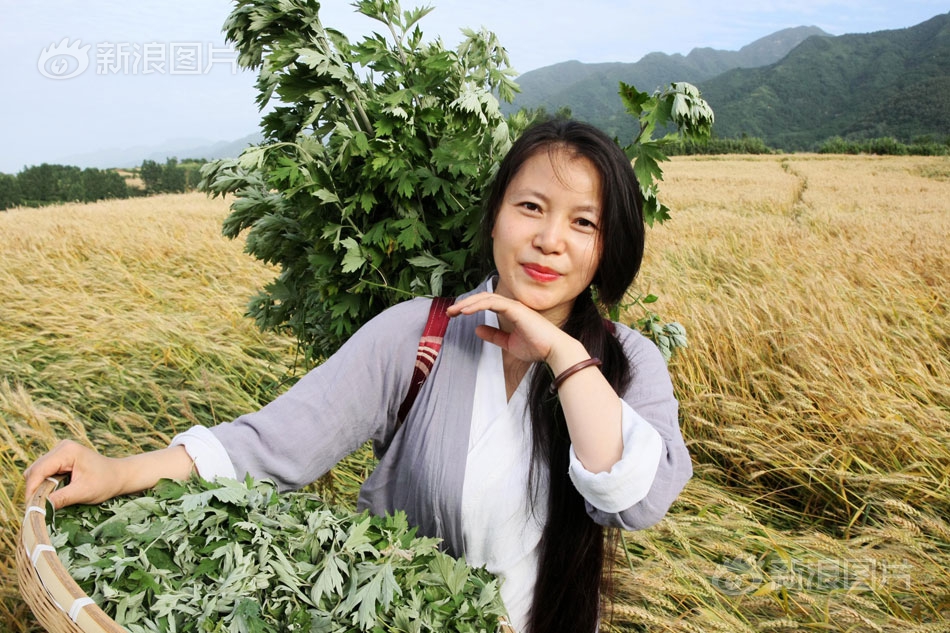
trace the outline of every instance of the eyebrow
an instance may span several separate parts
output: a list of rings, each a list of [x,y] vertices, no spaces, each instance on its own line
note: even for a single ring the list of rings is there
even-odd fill
[[[533,196],[540,199],[546,203],[550,203],[550,198],[545,194],[534,189],[526,188],[512,191],[505,197],[512,197]],[[600,213],[600,206],[596,204],[582,205],[571,209],[574,211],[588,212],[599,215]]]

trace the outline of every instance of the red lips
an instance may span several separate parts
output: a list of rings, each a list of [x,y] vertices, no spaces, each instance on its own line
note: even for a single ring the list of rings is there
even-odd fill
[[[561,277],[560,273],[547,267],[535,264],[522,264],[522,267],[528,276],[539,282],[549,282],[554,281]]]

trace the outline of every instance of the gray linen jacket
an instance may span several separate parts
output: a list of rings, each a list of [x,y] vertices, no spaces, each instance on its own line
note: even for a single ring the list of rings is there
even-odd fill
[[[484,314],[454,317],[450,323],[438,359],[400,430],[394,433],[397,411],[409,387],[419,338],[426,321],[431,299],[413,299],[388,309],[363,326],[334,355],[302,377],[293,387],[260,410],[210,429],[226,449],[239,478],[245,474],[273,480],[281,490],[297,489],[314,481],[370,438],[380,462],[361,488],[358,506],[379,515],[404,509],[411,524],[419,525],[419,534],[441,538],[445,549],[456,557],[464,553],[461,519],[461,501],[477,368],[482,342],[475,334],[475,326],[484,322]],[[588,513],[598,523],[630,530],[647,528],[661,519],[691,476],[691,462],[678,425],[677,406],[667,368],[656,346],[638,333],[618,323],[617,332],[633,368],[633,381],[622,398],[660,433],[664,446],[655,479],[647,496],[633,506],[616,514],[601,511],[588,504]]]

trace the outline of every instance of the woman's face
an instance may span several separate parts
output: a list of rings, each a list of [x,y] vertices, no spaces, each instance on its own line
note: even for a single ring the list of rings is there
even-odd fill
[[[526,161],[508,185],[497,213],[492,233],[494,262],[499,275],[497,293],[516,300],[537,311],[559,326],[564,323],[577,296],[589,286],[597,270],[601,253],[600,225],[601,217],[601,177],[590,160],[559,147],[553,151],[541,150]]]

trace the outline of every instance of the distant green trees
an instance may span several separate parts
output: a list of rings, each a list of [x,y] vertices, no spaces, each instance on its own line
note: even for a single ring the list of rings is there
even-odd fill
[[[0,174],[0,210],[18,206],[29,206],[34,207],[66,202],[89,202],[111,198],[129,198],[130,192],[124,178],[115,171],[43,163],[37,166],[26,167],[16,175]]]
[[[207,161],[203,159],[191,159],[180,162],[175,157],[167,159],[164,165],[152,160],[144,160],[138,173],[145,185],[146,194],[167,193],[179,193],[194,190],[200,180],[200,167]]]
[[[864,154],[887,155],[914,155],[943,156],[950,155],[950,135],[940,141],[930,136],[917,137],[909,144],[903,143],[892,137],[886,137],[858,140],[848,140],[837,136],[824,141],[818,148],[818,153],[829,154]]]
[[[883,137],[859,140],[847,139],[837,136],[827,139],[817,146],[816,152],[826,154],[847,154],[941,156],[950,155],[950,135],[941,140],[928,135],[915,138],[908,144],[891,137]],[[760,137],[743,136],[738,138],[713,137],[705,141],[685,140],[672,144],[668,149],[668,155],[762,154],[785,153],[782,149],[771,147]]]
[[[127,170],[130,177],[139,176],[146,188],[130,186],[120,171],[111,169],[81,168],[74,166],[44,163],[40,165],[26,167],[15,175],[0,173],[0,210],[21,206],[36,207],[69,202],[94,202],[99,200],[121,198],[162,193],[177,193],[194,190],[200,179],[200,167],[207,161],[203,159],[190,159],[179,162],[177,158],[168,158],[164,164],[149,160],[144,160],[140,168]]]
[[[0,209],[10,208],[19,204],[22,196],[19,184],[16,176],[7,174],[0,173]]]
[[[723,138],[714,137],[707,140],[683,140],[670,146],[668,154],[673,155],[708,155],[731,154],[771,154],[779,151],[770,147],[760,137]]]

